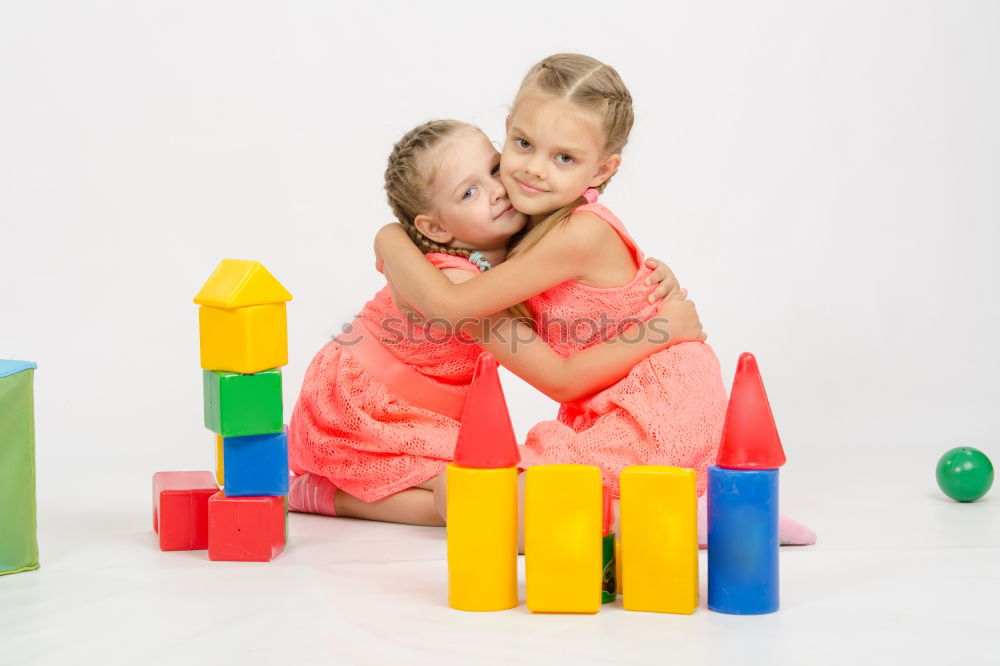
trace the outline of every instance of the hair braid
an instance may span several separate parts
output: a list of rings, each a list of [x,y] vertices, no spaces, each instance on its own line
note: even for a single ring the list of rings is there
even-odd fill
[[[423,163],[422,157],[444,139],[460,129],[474,127],[469,124],[453,120],[435,120],[420,125],[409,131],[395,144],[389,157],[384,177],[388,202],[395,216],[415,244],[425,253],[444,253],[468,258],[471,253],[468,249],[452,247],[438,243],[426,237],[415,227],[414,220],[419,214],[428,212],[431,204],[426,192],[436,176],[433,168]]]

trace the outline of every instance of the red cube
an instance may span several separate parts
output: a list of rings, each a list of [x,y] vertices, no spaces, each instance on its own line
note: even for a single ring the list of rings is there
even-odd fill
[[[286,541],[286,512],[284,496],[227,497],[222,490],[210,497],[208,504],[209,532],[208,552],[210,561],[248,561],[269,562],[283,551]]]
[[[208,499],[219,490],[213,474],[207,471],[156,472],[153,477],[153,529],[159,536],[160,550],[199,550],[208,548]]]

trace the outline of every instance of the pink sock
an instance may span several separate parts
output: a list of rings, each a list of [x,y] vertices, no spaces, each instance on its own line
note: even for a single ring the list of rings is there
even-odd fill
[[[808,527],[784,515],[779,515],[779,545],[813,545],[816,541],[816,534]],[[697,518],[699,547],[703,549],[707,548],[707,494],[698,498]]]
[[[313,513],[336,516],[334,500],[337,490],[333,483],[328,478],[315,474],[305,473],[290,478],[288,499],[289,509],[296,512]]]

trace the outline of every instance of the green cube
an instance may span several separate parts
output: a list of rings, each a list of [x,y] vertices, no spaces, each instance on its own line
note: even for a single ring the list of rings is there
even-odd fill
[[[283,429],[282,418],[283,414],[282,399],[281,374],[278,368],[251,374],[203,370],[204,402],[204,424],[210,430],[225,437],[278,433]]]
[[[0,575],[20,572],[39,568],[36,532],[33,385],[34,362],[0,360]]]

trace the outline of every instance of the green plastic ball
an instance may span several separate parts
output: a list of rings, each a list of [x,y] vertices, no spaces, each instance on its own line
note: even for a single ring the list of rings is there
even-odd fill
[[[987,456],[977,449],[970,447],[957,447],[946,452],[939,460],[936,469],[936,478],[939,487],[947,496],[961,502],[969,502],[977,500],[986,494],[992,486],[994,475],[993,465]]]

